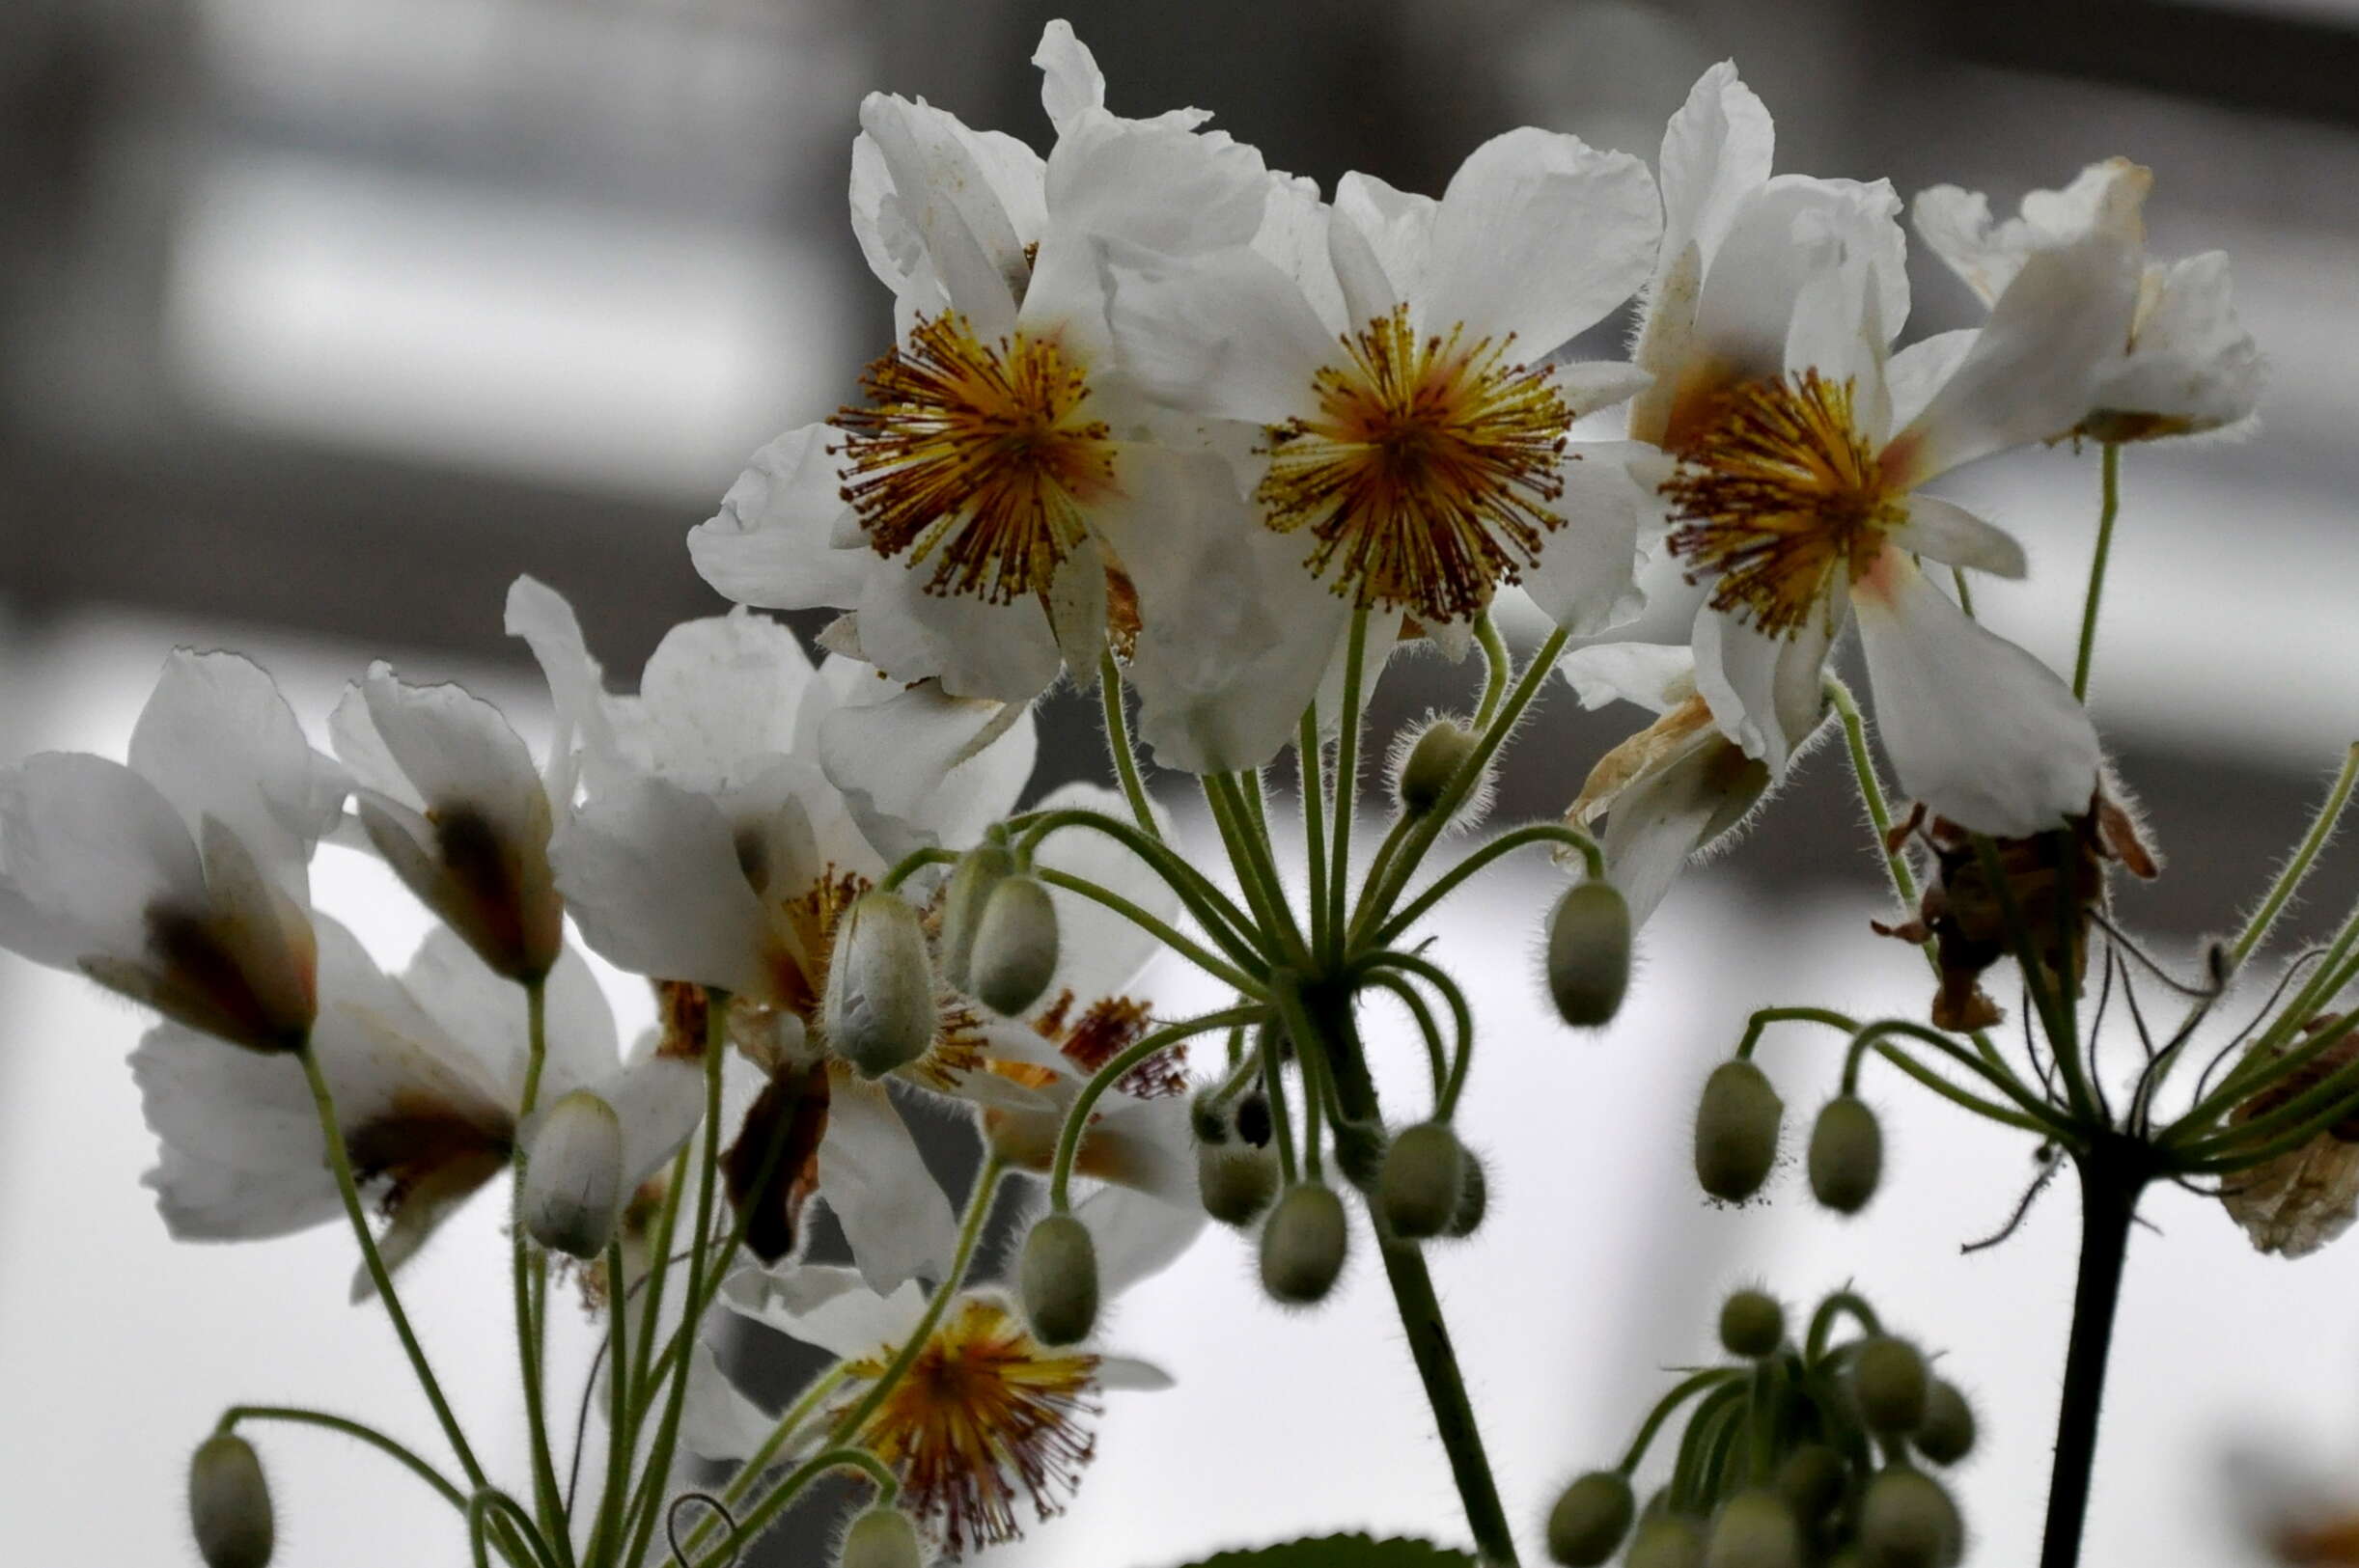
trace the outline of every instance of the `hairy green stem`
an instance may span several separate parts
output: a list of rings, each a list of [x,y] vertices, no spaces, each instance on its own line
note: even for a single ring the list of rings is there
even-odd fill
[[[1110,649],[1100,655],[1099,683],[1102,695],[1103,729],[1122,787],[1139,830],[1159,840],[1161,836],[1145,788],[1137,757],[1128,729],[1121,668]]]
[[[2072,686],[2074,699],[2085,701],[2088,691],[2098,618],[2119,506],[2120,447],[2110,441],[2101,447],[2101,507],[2096,537],[2085,597]]]
[[[215,1431],[228,1434],[240,1422],[250,1420],[272,1421],[312,1426],[338,1433],[373,1446],[403,1466],[437,1492],[454,1509],[465,1511],[468,1497],[412,1449],[376,1429],[357,1420],[297,1407],[240,1405],[225,1410]]]

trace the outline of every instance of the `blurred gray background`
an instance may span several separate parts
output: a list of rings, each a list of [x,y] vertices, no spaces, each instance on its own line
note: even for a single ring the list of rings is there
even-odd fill
[[[1434,193],[1482,137],[1535,123],[1649,156],[1696,73],[1732,55],[1777,118],[1780,170],[1986,188],[1997,208],[2117,151],[2156,168],[2149,224],[2158,255],[2230,249],[2244,315],[2275,367],[2259,437],[2128,457],[2124,519],[2093,705],[2174,867],[2126,909],[2168,950],[2229,922],[2291,837],[2359,721],[2354,410],[2359,410],[2359,5],[2347,0],[1980,0],[1973,5],[1211,0],[1189,6],[710,0],[15,0],[0,29],[0,757],[60,744],[116,753],[164,649],[185,642],[265,656],[314,721],[369,656],[478,684],[530,722],[537,689],[498,624],[506,583],[527,569],[569,593],[618,679],[679,619],[719,610],[680,545],[759,444],[841,403],[891,327],[843,217],[847,151],[864,91],[922,95],[977,124],[1045,141],[1029,55],[1046,18],[1067,14],[1104,66],[1119,113],[1199,103],[1279,165],[1328,182],[1348,167]],[[1752,1004],[1921,1007],[1914,957],[1863,935],[1883,901],[1837,757],[1821,753],[1755,835],[1665,908],[1632,1015],[1599,1042],[1549,1036],[1515,943],[1467,944],[1491,1044],[1468,1114],[1502,1174],[1501,1219],[1443,1272],[1470,1332],[1513,1507],[1534,1516],[1552,1482],[1618,1448],[1660,1365],[1700,1354],[1716,1291],[1749,1270],[1800,1293],[1857,1274],[1983,1390],[1993,1449],[1967,1485],[1986,1563],[2023,1560],[2040,1486],[2074,1223],[2060,1194],[2007,1251],[1960,1262],[1956,1244],[1998,1224],[2029,1169],[2023,1148],[1890,1093],[1908,1129],[1879,1218],[1843,1231],[1789,1197],[1766,1216],[1705,1213],[1680,1176],[1686,1095]],[[340,1319],[342,1238],[197,1254],[169,1249],[132,1178],[148,1152],[122,1062],[139,1021],[85,988],[0,956],[0,1507],[27,1560],[190,1561],[175,1510],[179,1457],[227,1398],[399,1400],[399,1372],[377,1330]],[[1212,1545],[1358,1519],[1453,1533],[1455,1509],[1381,1296],[1368,1280],[1314,1320],[1259,1311],[1235,1243],[1216,1236],[1116,1320],[1125,1347],[1171,1362],[1182,1388],[1114,1415],[1074,1517],[1000,1560],[1152,1568]],[[2248,1432],[2287,1463],[2359,1462],[2359,1252],[2289,1269],[2250,1255],[2213,1210],[2178,1198],[2134,1261],[2116,1386],[2119,1444],[2100,1457],[2096,1561],[2244,1562],[2220,1452]],[[2093,454],[2009,458],[1950,487],[2026,539],[2033,582],[1987,595],[1985,614],[2053,662],[2067,666],[2097,486]],[[280,1433],[290,1563],[407,1563],[458,1548],[402,1479]],[[496,1219],[481,1214],[419,1271],[486,1419],[503,1408],[505,1338],[471,1318]],[[1632,713],[1580,716],[1557,694],[1508,774],[1504,815],[1554,813]],[[323,874],[321,900],[399,954],[423,925],[357,862]],[[1100,767],[1087,703],[1047,707],[1041,786]],[[1459,692],[1464,674],[1419,659],[1397,666],[1380,709],[1394,720]],[[1920,256],[1911,337],[1972,320],[1964,289]],[[1538,872],[1471,911],[1526,929],[1547,892]],[[2304,920],[2331,921],[2359,885],[2347,862],[2322,873]],[[1795,1104],[1813,1100],[1828,1063],[1794,1047]]]

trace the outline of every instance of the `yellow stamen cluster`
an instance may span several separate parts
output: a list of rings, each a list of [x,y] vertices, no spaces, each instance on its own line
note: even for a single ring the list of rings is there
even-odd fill
[[[1006,1304],[990,1296],[971,1295],[957,1302],[908,1369],[868,1420],[859,1440],[902,1478],[902,1504],[921,1521],[938,1521],[950,1555],[1016,1538],[1015,1507],[1020,1490],[1042,1521],[1059,1513],[1094,1452],[1094,1439],[1081,1424],[1101,1412],[1096,1395],[1096,1356],[1044,1350]],[[881,1376],[889,1354],[849,1366],[856,1377]]]
[[[889,558],[907,553],[912,565],[934,558],[929,593],[973,595],[997,604],[1047,593],[1057,569],[1084,536],[1083,509],[1114,487],[1114,454],[1107,424],[1089,418],[1089,374],[1053,341],[1023,336],[985,345],[954,312],[918,323],[905,345],[874,362],[861,380],[872,404],[839,411],[846,481],[842,491],[875,551]]]
[[[1823,611],[1838,570],[1856,578],[1878,558],[1884,533],[1903,515],[1885,488],[1879,459],[1854,425],[1852,383],[1828,380],[1812,369],[1787,378],[1744,383],[1725,395],[1718,417],[1680,454],[1682,465],[1662,490],[1674,509],[1669,547],[1686,561],[1689,581],[1716,578],[1709,604],[1717,611],[1746,611],[1753,627],[1767,636],[1790,635]]]
[[[1268,428],[1269,468],[1256,493],[1269,526],[1282,533],[1308,527],[1319,542],[1311,563],[1321,573],[1336,566],[1335,589],[1362,607],[1402,607],[1435,622],[1465,619],[1485,608],[1496,587],[1536,563],[1543,536],[1565,520],[1550,508],[1564,489],[1558,474],[1571,414],[1545,368],[1508,360],[1513,340],[1462,342],[1461,330],[1420,338],[1402,306],[1342,341],[1346,358],[1313,376],[1318,413]]]

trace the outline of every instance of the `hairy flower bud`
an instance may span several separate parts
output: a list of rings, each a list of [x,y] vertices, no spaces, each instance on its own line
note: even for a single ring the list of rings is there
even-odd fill
[[[1338,1120],[1330,1124],[1334,1142],[1334,1156],[1337,1167],[1353,1186],[1364,1193],[1373,1193],[1376,1188],[1391,1143],[1380,1122]]]
[[[1874,1430],[1892,1435],[1913,1432],[1923,1423],[1928,1410],[1929,1379],[1924,1358],[1910,1344],[1889,1335],[1865,1340],[1854,1354],[1851,1371],[1853,1389],[1863,1419]]]
[[[933,980],[922,923],[916,910],[892,893],[873,892],[858,897],[840,921],[822,1005],[823,1027],[832,1050],[872,1079],[916,1059],[930,1046],[938,1018]]]
[[[544,1247],[583,1260],[596,1258],[613,1238],[622,1204],[622,1128],[616,1113],[607,1102],[584,1088],[566,1095],[549,1108],[532,1136],[518,1203],[527,1232]]]
[[[1704,1568],[1706,1561],[1706,1540],[1701,1527],[1694,1521],[1679,1515],[1662,1514],[1640,1522],[1624,1568]]]
[[[1607,1562],[1629,1530],[1635,1512],[1635,1499],[1627,1477],[1617,1472],[1596,1472],[1579,1477],[1565,1488],[1550,1512],[1546,1527],[1547,1550],[1552,1560],[1566,1568],[1594,1568]]]
[[[1234,1130],[1228,1106],[1218,1099],[1214,1088],[1205,1088],[1191,1099],[1189,1111],[1191,1129],[1200,1145],[1218,1147],[1228,1144]]]
[[[271,1560],[275,1540],[274,1517],[266,1479],[252,1445],[233,1433],[219,1432],[208,1439],[196,1448],[190,1463],[188,1493],[192,1528],[206,1568],[262,1568]]]
[[[1789,1504],[1774,1491],[1762,1489],[1744,1492],[1728,1500],[1711,1526],[1704,1560],[1707,1568],[1801,1568],[1804,1558],[1799,1527]]]
[[[1409,1127],[1396,1137],[1382,1162],[1376,1189],[1380,1209],[1394,1232],[1404,1239],[1423,1240],[1444,1232],[1457,1209],[1465,1164],[1458,1139],[1446,1123],[1429,1122]]]
[[[1348,1242],[1347,1223],[1342,1200],[1334,1191],[1319,1183],[1301,1183],[1285,1192],[1269,1215],[1261,1236],[1260,1266],[1264,1289],[1282,1304],[1308,1306],[1321,1301],[1331,1290],[1344,1267]]]
[[[1463,724],[1454,717],[1436,716],[1397,753],[1394,783],[1396,795],[1404,813],[1412,817],[1425,816],[1438,808],[1451,781],[1475,748],[1476,735]],[[1479,788],[1468,797],[1480,796]]]
[[[837,1568],[925,1568],[928,1558],[913,1522],[896,1507],[878,1506],[858,1515],[846,1530],[837,1556]]]
[[[1946,1568],[1959,1561],[1963,1553],[1963,1524],[1955,1503],[1938,1481],[1912,1468],[1898,1465],[1878,1472],[1866,1491],[1860,1506],[1857,1542],[1865,1568]]]
[[[1732,1293],[1723,1304],[1719,1320],[1721,1344],[1733,1355],[1758,1360],[1774,1354],[1784,1340],[1784,1308],[1774,1298],[1759,1290],[1743,1289]]]
[[[1584,881],[1566,890],[1549,917],[1546,946],[1546,977],[1549,991],[1561,1019],[1574,1027],[1599,1027],[1612,1019],[1620,1008],[1628,982],[1631,949],[1631,924],[1627,903],[1618,890],[1604,881]]]
[[[971,989],[971,957],[989,893],[1017,868],[1013,855],[1003,844],[985,842],[960,857],[945,888],[937,950],[943,977],[960,992]]]
[[[1708,1195],[1730,1201],[1742,1201],[1757,1193],[1768,1174],[1775,1158],[1783,1104],[1765,1075],[1748,1059],[1733,1059],[1718,1066],[1708,1078],[1696,1114],[1694,1161],[1699,1182]]]
[[[1774,1484],[1807,1530],[1815,1527],[1842,1499],[1846,1481],[1845,1461],[1836,1449],[1822,1442],[1802,1444],[1788,1455],[1778,1469]]]
[[[1959,1389],[1945,1380],[1934,1379],[1929,1389],[1924,1417],[1911,1440],[1919,1452],[1928,1460],[1946,1467],[1958,1463],[1972,1451],[1977,1438],[1977,1423],[1972,1408]]]
[[[1015,875],[1001,879],[985,899],[970,956],[970,992],[1001,1015],[1019,1015],[1041,997],[1056,970],[1059,952],[1058,921],[1047,888],[1031,876]]]
[[[1469,1236],[1480,1227],[1487,1212],[1487,1176],[1482,1160],[1474,1150],[1460,1144],[1460,1179],[1458,1200],[1443,1234],[1454,1239]]]
[[[1238,1227],[1249,1225],[1266,1210],[1277,1194],[1280,1177],[1279,1162],[1268,1150],[1243,1146],[1198,1148],[1198,1191],[1207,1213],[1220,1223]]]
[[[1043,1345],[1060,1346],[1076,1343],[1087,1337],[1096,1324],[1099,1299],[1098,1274],[1094,1242],[1086,1224],[1069,1213],[1051,1213],[1035,1224],[1025,1240],[1019,1266],[1019,1295],[1034,1334]]]
[[[1873,1112],[1859,1098],[1846,1093],[1829,1101],[1822,1109],[1815,1124],[1808,1151],[1807,1167],[1811,1189],[1820,1204],[1846,1215],[1858,1213],[1872,1197],[1880,1180],[1882,1154],[1881,1128]]]

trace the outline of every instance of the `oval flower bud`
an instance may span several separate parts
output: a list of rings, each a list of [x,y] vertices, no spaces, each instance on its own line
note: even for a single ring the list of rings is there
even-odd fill
[[[1679,1515],[1663,1514],[1645,1520],[1639,1525],[1624,1568],[1705,1568],[1707,1544],[1701,1527],[1695,1521]]]
[[[1200,1091],[1191,1099],[1189,1111],[1191,1129],[1200,1145],[1222,1146],[1229,1142],[1233,1129],[1228,1106],[1217,1098],[1217,1089],[1208,1087]]]
[[[1445,1122],[1426,1122],[1405,1129],[1394,1139],[1380,1166],[1376,1191],[1380,1210],[1394,1232],[1404,1239],[1421,1240],[1442,1233],[1456,1214],[1465,1166],[1457,1138]]]
[[[1349,1233],[1342,1200],[1334,1191],[1319,1183],[1303,1183],[1286,1191],[1264,1224],[1260,1248],[1260,1270],[1266,1292],[1281,1303],[1302,1306],[1317,1304],[1329,1293],[1343,1270]]]
[[[1546,948],[1546,978],[1550,994],[1561,1018],[1573,1027],[1596,1027],[1610,1021],[1618,1011],[1627,986],[1631,952],[1631,924],[1627,903],[1618,890],[1604,881],[1586,881],[1566,890],[1549,918]]]
[[[1915,1431],[1924,1421],[1928,1408],[1929,1379],[1924,1358],[1907,1342],[1887,1335],[1865,1340],[1854,1354],[1851,1371],[1852,1385],[1863,1419],[1874,1430],[1892,1435]]]
[[[970,989],[971,956],[986,899],[998,884],[1016,870],[1013,855],[1003,845],[986,842],[970,850],[958,860],[945,890],[937,951],[944,978],[960,992]]]
[[[872,892],[859,897],[840,920],[823,999],[822,1021],[830,1047],[866,1076],[873,1079],[920,1058],[930,1045],[938,1021],[934,984],[922,922],[915,909],[891,893]]]
[[[1826,1443],[1810,1443],[1793,1449],[1779,1467],[1774,1484],[1780,1495],[1786,1499],[1806,1529],[1814,1528],[1842,1499],[1846,1482],[1846,1465],[1840,1453]]]
[[[1458,769],[1475,748],[1475,734],[1462,723],[1454,717],[1435,716],[1398,755],[1394,780],[1396,796],[1404,813],[1415,818],[1434,812]],[[1479,796],[1480,788],[1469,791],[1469,800]]]
[[[1036,1224],[1025,1240],[1018,1271],[1019,1294],[1035,1337],[1047,1346],[1070,1345],[1086,1338],[1094,1327],[1098,1308],[1098,1274],[1093,1239],[1086,1225],[1070,1213],[1051,1213]]]
[[[1938,1481],[1912,1468],[1896,1465],[1877,1473],[1867,1489],[1860,1507],[1857,1540],[1863,1562],[1871,1568],[1946,1568],[1959,1561],[1963,1552],[1963,1524],[1955,1503]]]
[[[1926,1459],[1944,1467],[1957,1464],[1973,1450],[1977,1436],[1977,1424],[1973,1410],[1959,1389],[1945,1380],[1935,1379],[1929,1389],[1924,1418],[1913,1435],[1912,1444]]]
[[[1207,1214],[1218,1222],[1240,1228],[1253,1223],[1269,1205],[1277,1193],[1280,1177],[1279,1162],[1269,1151],[1249,1146],[1203,1147],[1198,1150],[1198,1193]]]
[[[1699,1182],[1707,1194],[1728,1201],[1743,1201],[1759,1191],[1775,1160],[1782,1103],[1765,1075],[1748,1059],[1733,1059],[1718,1066],[1708,1078],[1696,1114],[1694,1161]]]
[[[1546,1526],[1547,1550],[1552,1560],[1568,1568],[1595,1568],[1608,1561],[1628,1531],[1635,1513],[1635,1499],[1627,1478],[1617,1472],[1596,1472],[1582,1476],[1567,1486],[1552,1508]]]
[[[252,1445],[235,1434],[223,1432],[209,1437],[194,1451],[189,1470],[188,1498],[193,1531],[206,1568],[264,1568],[273,1554],[275,1540],[274,1517],[266,1479]]]
[[[1755,1361],[1775,1354],[1784,1340],[1784,1314],[1780,1302],[1759,1290],[1743,1289],[1732,1293],[1723,1304],[1719,1321],[1721,1343],[1732,1354]]]
[[[874,1507],[855,1518],[847,1528],[837,1557],[838,1568],[924,1568],[928,1558],[913,1522],[896,1507]]]
[[[1880,1126],[1874,1113],[1859,1098],[1846,1094],[1829,1101],[1817,1118],[1808,1151],[1807,1168],[1813,1194],[1822,1205],[1846,1215],[1858,1213],[1873,1197],[1880,1178],[1882,1148]]]
[[[622,1128],[613,1107],[585,1088],[569,1093],[549,1108],[533,1135],[525,1164],[518,1208],[528,1233],[546,1249],[585,1260],[596,1258],[613,1238],[622,1201]]]
[[[1444,1233],[1453,1240],[1469,1236],[1480,1227],[1487,1209],[1487,1178],[1483,1161],[1475,1151],[1460,1144],[1461,1169],[1458,1201]]]
[[[1041,997],[1054,974],[1059,956],[1058,922],[1047,889],[1031,876],[1013,875],[1002,879],[985,898],[969,961],[970,992],[993,1010],[1008,1016],[1020,1014]]]
[[[1707,1568],[1802,1568],[1803,1551],[1799,1528],[1791,1509],[1775,1491],[1763,1489],[1743,1492],[1727,1501],[1712,1524],[1704,1559]]]

